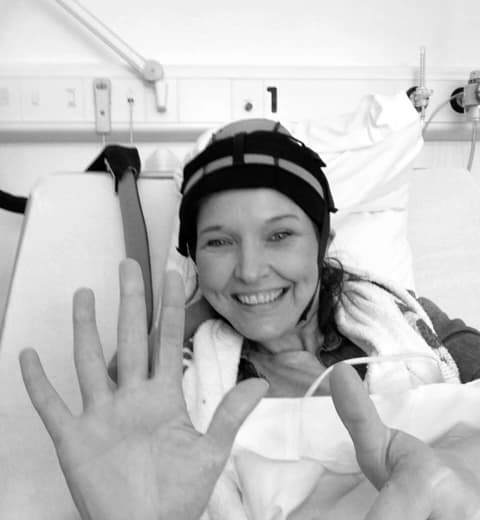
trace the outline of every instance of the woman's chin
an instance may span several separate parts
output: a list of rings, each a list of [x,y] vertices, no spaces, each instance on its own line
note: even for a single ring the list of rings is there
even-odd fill
[[[274,326],[251,326],[238,324],[233,327],[243,336],[251,341],[262,343],[270,342],[278,339],[283,336],[285,332],[284,327]]]

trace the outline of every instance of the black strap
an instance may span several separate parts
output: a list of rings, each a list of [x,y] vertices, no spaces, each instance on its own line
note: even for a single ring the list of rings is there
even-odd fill
[[[9,193],[0,190],[0,208],[14,213],[24,214],[25,212],[27,202],[27,198],[13,195]]]
[[[99,155],[85,171],[99,171],[111,173],[115,180],[115,190],[117,193],[119,183],[126,170],[131,169],[137,179],[141,169],[141,163],[138,151],[136,148],[129,148],[119,145],[107,145]]]
[[[118,145],[108,145],[87,169],[87,171],[104,171],[112,174],[115,180],[115,191],[118,195],[121,212],[127,257],[135,259],[141,266],[144,281],[148,331],[151,329],[153,316],[153,302],[152,281],[148,237],[136,181],[140,173],[141,163],[137,148],[128,148]]]

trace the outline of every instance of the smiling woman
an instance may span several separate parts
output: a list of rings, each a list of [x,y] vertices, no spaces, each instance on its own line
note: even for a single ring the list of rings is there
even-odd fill
[[[195,428],[205,432],[223,395],[238,382],[251,377],[262,377],[270,383],[266,397],[239,434],[240,439],[226,472],[222,475],[208,507],[209,519],[316,518],[319,511],[336,510],[338,499],[328,502],[328,486],[322,478],[323,462],[335,473],[337,461],[317,454],[330,442],[328,414],[312,417],[306,410],[326,401],[305,397],[335,394],[334,380],[330,389],[327,369],[339,361],[360,358],[364,364],[356,367],[370,393],[406,391],[428,383],[469,381],[466,359],[480,361],[479,344],[452,351],[454,358],[436,335],[429,315],[413,295],[391,282],[366,273],[357,272],[326,256],[331,238],[330,213],[335,210],[322,162],[316,153],[291,136],[278,122],[257,119],[234,122],[218,131],[204,150],[185,165],[180,212],[179,252],[196,262],[200,299],[187,309],[187,315],[203,305],[202,316],[185,346],[183,386],[187,408]],[[334,487],[337,498],[347,493],[360,481],[340,476]],[[429,487],[429,480],[408,469],[408,476]],[[326,422],[321,429],[315,430],[320,416]],[[385,362],[365,365],[365,359],[381,360]]]
[[[413,295],[387,281],[345,268],[325,255],[331,236],[330,215],[335,209],[328,182],[322,169],[326,165],[315,152],[293,137],[278,123],[260,118],[235,122],[219,130],[204,150],[185,165],[180,212],[179,251],[196,262],[200,293],[215,317],[219,317],[223,336],[241,337],[240,351],[234,355],[231,348],[226,356],[239,356],[234,368],[236,381],[254,375],[266,377],[270,383],[269,396],[284,397],[302,397],[315,380],[331,365],[342,360],[368,356],[407,354],[413,356],[408,361],[356,368],[372,391],[400,389],[441,381],[460,381],[456,362],[436,337],[429,316]],[[330,392],[327,381],[316,390],[319,395]],[[189,358],[198,359],[194,338]],[[208,321],[201,326],[204,330],[215,323]],[[426,361],[418,356],[430,356],[433,362]]]

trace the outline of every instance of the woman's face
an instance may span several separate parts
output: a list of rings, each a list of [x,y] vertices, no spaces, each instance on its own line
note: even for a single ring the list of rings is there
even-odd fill
[[[272,189],[260,188],[224,191],[209,197],[202,203],[198,214],[196,259],[200,286],[203,295],[216,311],[226,319],[241,335],[258,342],[274,340],[292,332],[315,291],[318,278],[318,241],[314,225],[307,215],[291,199]]]

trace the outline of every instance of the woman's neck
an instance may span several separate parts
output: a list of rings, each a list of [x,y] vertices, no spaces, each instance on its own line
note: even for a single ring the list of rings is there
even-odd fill
[[[316,378],[324,372],[326,368],[320,360],[317,354],[318,349],[323,343],[324,338],[318,328],[317,317],[315,313],[312,320],[301,324],[290,334],[270,342],[258,343],[246,342],[244,355],[254,366],[257,372],[269,382],[269,390],[266,397],[302,397]],[[315,395],[326,395],[330,393],[328,381],[316,390]]]
[[[307,351],[315,355],[319,348],[323,343],[324,337],[320,330],[319,331],[317,312],[312,312],[307,318],[296,326],[293,330],[282,336],[271,340],[260,342],[253,342],[249,341],[249,345],[257,352],[265,354],[275,355],[287,352],[302,351]]]

